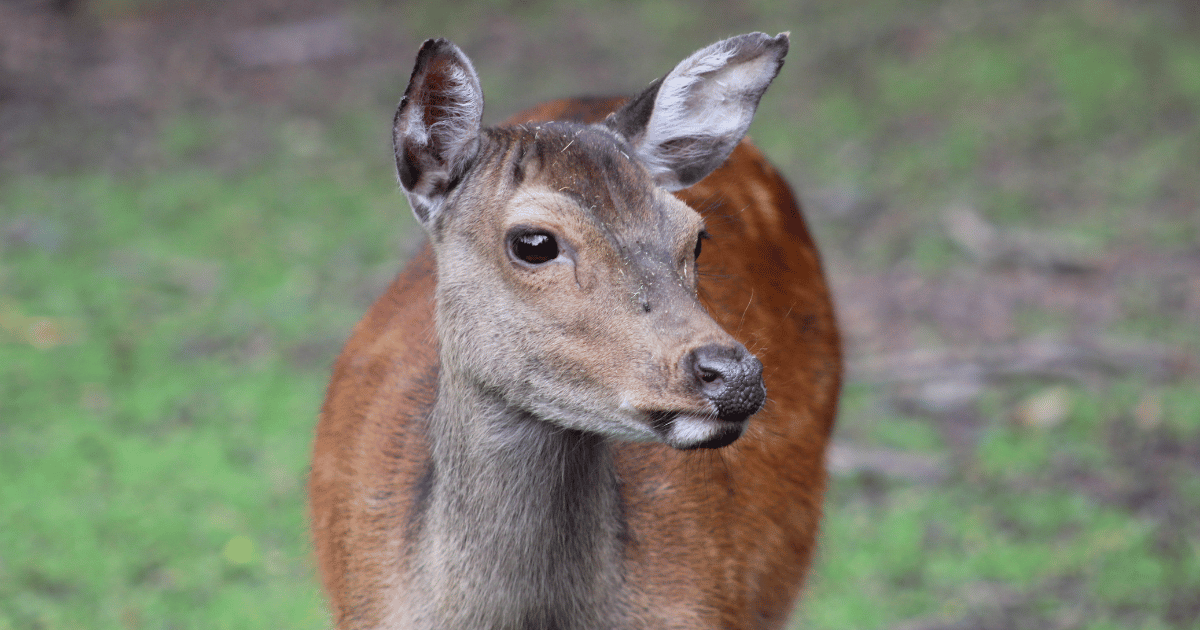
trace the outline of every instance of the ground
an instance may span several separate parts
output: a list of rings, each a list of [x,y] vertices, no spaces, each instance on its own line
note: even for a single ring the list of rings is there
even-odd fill
[[[848,379],[830,465],[833,476],[819,558],[795,628],[1200,628],[1200,96],[1200,13],[1192,2],[962,0],[958,1],[480,2],[451,9],[445,3],[362,1],[10,0],[0,5],[0,628],[321,628],[329,625],[309,557],[303,491],[311,433],[332,359],[351,327],[420,239],[394,182],[387,127],[421,39],[447,35],[475,60],[488,99],[486,122],[555,96],[635,92],[700,45],[746,30],[792,31],[792,51],[750,134],[796,187],[822,248],[846,340]]]

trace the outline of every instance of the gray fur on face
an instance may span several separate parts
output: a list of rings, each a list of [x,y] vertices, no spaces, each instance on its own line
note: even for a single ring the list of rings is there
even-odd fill
[[[627,533],[609,440],[660,440],[678,448],[694,447],[713,437],[717,410],[700,392],[685,356],[706,345],[738,346],[697,302],[694,249],[703,224],[699,214],[666,192],[694,183],[719,166],[743,135],[762,92],[778,70],[788,39],[755,34],[717,43],[696,53],[602,125],[551,123],[502,129],[479,129],[483,98],[473,68],[461,51],[445,40],[427,41],[395,119],[394,136],[398,174],[416,216],[431,238],[437,263],[436,314],[440,363],[436,401],[427,423],[431,462],[412,527],[413,561],[384,626],[419,629],[579,630],[622,627],[628,605],[621,562]],[[553,236],[560,254],[543,264],[526,265],[512,258],[510,237],[524,228]],[[686,418],[683,430],[664,429],[660,422],[666,412]]]

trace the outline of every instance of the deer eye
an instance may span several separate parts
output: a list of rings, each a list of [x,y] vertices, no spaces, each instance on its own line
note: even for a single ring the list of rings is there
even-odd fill
[[[509,237],[509,249],[512,256],[516,259],[531,265],[538,265],[546,263],[558,257],[559,253],[559,246],[554,236],[548,232],[535,230],[527,230],[511,233]]]
[[[701,253],[702,249],[702,245],[703,241],[711,237],[707,232],[702,230],[698,235],[697,238],[694,251],[694,259],[698,259]]]

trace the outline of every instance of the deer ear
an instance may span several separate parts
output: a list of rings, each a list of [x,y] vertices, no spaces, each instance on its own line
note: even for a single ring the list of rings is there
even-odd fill
[[[474,159],[478,150],[483,101],[479,79],[470,61],[456,45],[444,39],[429,39],[420,48],[411,78],[394,117],[393,140],[398,178],[420,223],[429,230],[443,203]]]
[[[781,67],[788,48],[789,35],[784,33],[771,37],[763,33],[752,33],[717,42],[694,53],[611,116],[605,124],[626,138],[660,185],[669,190],[678,190],[698,182],[723,163],[747,131],[762,95]]]

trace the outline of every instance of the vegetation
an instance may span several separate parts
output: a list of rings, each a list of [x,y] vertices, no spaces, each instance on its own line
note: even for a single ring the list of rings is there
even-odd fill
[[[0,15],[10,65],[0,71],[0,246],[0,630],[79,628],[325,628],[329,623],[310,560],[304,488],[311,436],[331,361],[353,325],[420,240],[393,180],[387,125],[420,39],[440,34],[458,41],[478,63],[492,122],[547,97],[635,91],[695,48],[737,31],[792,30],[792,51],[750,134],[796,185],[820,240],[843,316],[850,365],[820,557],[796,621],[796,628],[1197,628],[1200,611],[1200,409],[1196,394],[1200,333],[1200,19],[1189,3],[1072,0],[1056,3],[974,0],[832,2],[479,3],[473,12],[430,0],[391,3],[189,4],[167,0],[94,0],[61,27],[43,26],[45,54],[64,63],[57,74],[20,66],[16,13]],[[231,23],[252,29],[330,15],[344,19],[354,44],[334,58],[252,67],[225,48]],[[1013,348],[1083,350],[1040,365],[979,358]],[[94,77],[138,66],[127,94]],[[65,52],[68,40],[95,51],[91,56]]]

